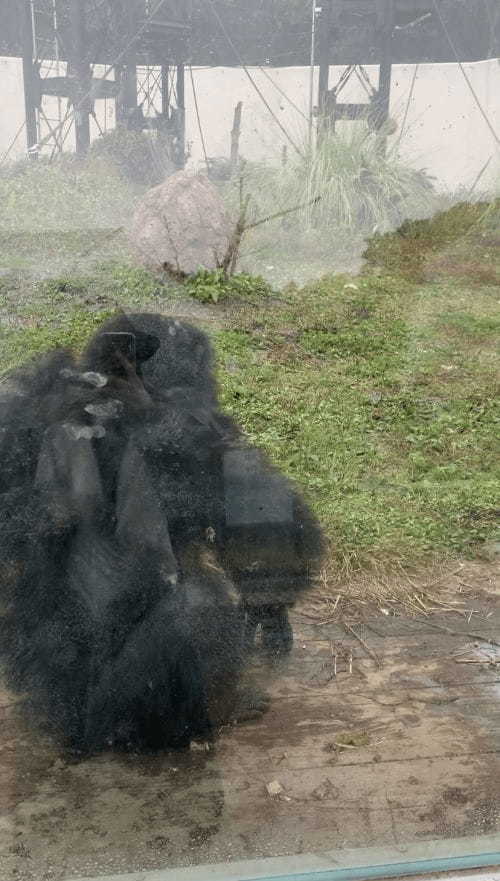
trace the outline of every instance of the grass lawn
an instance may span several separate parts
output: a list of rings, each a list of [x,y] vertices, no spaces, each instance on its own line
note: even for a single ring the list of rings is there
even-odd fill
[[[222,403],[243,425],[250,437],[302,486],[330,536],[333,568],[339,573],[394,562],[411,567],[425,560],[480,553],[482,545],[500,540],[500,205],[465,208],[459,223],[455,215],[411,224],[399,233],[371,240],[363,273],[356,276],[327,275],[303,288],[290,284],[272,298],[238,298],[194,312],[211,335],[216,346]],[[0,301],[2,369],[4,373],[42,349],[61,344],[78,347],[116,307],[170,311],[193,304],[182,290],[133,266],[120,231],[89,233],[0,233]]]

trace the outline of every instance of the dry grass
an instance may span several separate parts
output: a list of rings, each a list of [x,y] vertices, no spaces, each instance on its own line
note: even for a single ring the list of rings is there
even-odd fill
[[[370,569],[349,574],[349,570],[339,571],[337,563],[328,564],[319,575],[315,589],[296,608],[298,614],[318,624],[340,622],[345,618],[359,620],[371,615],[423,617],[446,613],[450,615],[450,627],[460,619],[478,627],[477,597],[481,595],[500,596],[500,562],[464,561],[450,559],[445,562],[441,560],[409,569],[404,568],[397,561],[382,563],[374,561]]]

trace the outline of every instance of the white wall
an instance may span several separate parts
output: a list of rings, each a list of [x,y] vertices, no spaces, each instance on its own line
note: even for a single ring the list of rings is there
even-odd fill
[[[477,106],[458,65],[420,65],[399,150],[401,157],[416,167],[424,167],[436,177],[439,188],[451,190],[471,185],[486,162],[492,158],[481,179],[480,188],[497,189],[500,181],[500,149]],[[194,76],[201,117],[209,157],[227,155],[234,108],[239,99],[243,101],[241,152],[248,159],[279,159],[286,138],[266,108],[243,70],[224,68],[195,69]],[[0,106],[0,157],[6,152],[24,118],[21,62],[16,59],[0,59],[2,98]],[[500,140],[500,63],[494,60],[464,65],[464,69],[491,124]],[[300,145],[306,137],[307,124],[301,113],[294,109],[259,69],[249,70],[278,118],[293,140]],[[265,69],[273,79],[306,116],[308,111],[309,71],[303,68]],[[404,115],[415,66],[396,65],[393,69],[391,114],[400,124]],[[186,80],[187,138],[192,144],[192,160],[195,165],[203,159],[189,75]],[[95,105],[102,125],[114,126],[113,102],[107,102],[105,118],[103,101]],[[364,95],[357,81],[353,81],[342,95],[344,100],[364,100]],[[9,157],[18,158],[24,155],[26,142],[22,133]],[[343,68],[331,68],[331,84],[335,83]],[[55,99],[50,110],[51,118],[58,117]],[[368,67],[367,71],[375,85],[375,70]],[[399,129],[393,138],[399,139]]]

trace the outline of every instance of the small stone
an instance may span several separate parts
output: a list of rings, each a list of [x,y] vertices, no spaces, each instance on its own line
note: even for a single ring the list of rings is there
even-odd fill
[[[284,790],[282,786],[277,779],[267,784],[266,788],[268,795],[274,798],[278,797],[283,794],[284,794]]]

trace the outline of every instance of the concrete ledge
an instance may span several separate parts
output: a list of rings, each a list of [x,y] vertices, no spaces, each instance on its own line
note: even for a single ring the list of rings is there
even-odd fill
[[[66,881],[274,881],[292,880],[298,875],[297,881],[306,881],[308,875],[314,881],[316,873],[319,881],[335,881],[336,874],[349,871],[349,876],[361,879],[369,877],[374,867],[387,869],[386,877],[392,876],[405,874],[404,864],[450,859],[467,861],[463,868],[468,870],[490,866],[492,860],[500,854],[500,834],[470,838],[432,841],[393,848],[366,848],[355,850],[335,851],[316,854],[281,857],[221,864],[129,873],[117,875],[68,879]],[[500,881],[500,869],[471,876],[477,881]],[[416,865],[412,871],[414,877],[420,873]],[[470,876],[461,876],[461,881],[470,881]],[[500,861],[496,858],[495,865],[500,867]],[[461,870],[460,865],[455,866],[457,872]],[[434,870],[427,868],[425,875]],[[380,872],[378,877],[384,877]]]

